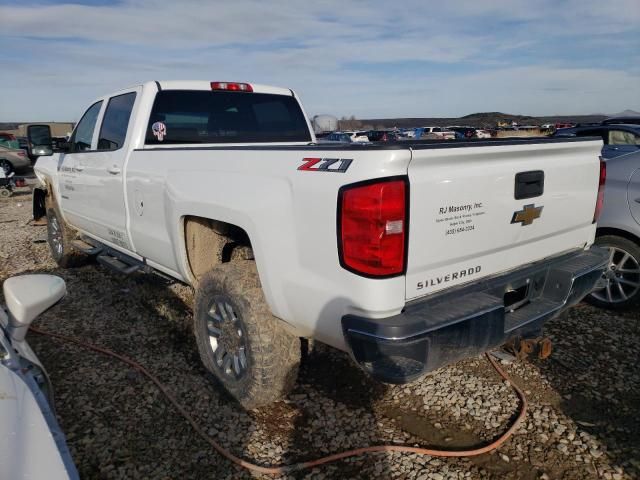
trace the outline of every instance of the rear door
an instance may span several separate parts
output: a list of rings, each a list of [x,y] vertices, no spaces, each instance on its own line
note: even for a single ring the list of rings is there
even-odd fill
[[[408,299],[414,298],[505,271],[584,246],[593,240],[595,229],[593,218],[598,187],[601,141],[574,141],[570,142],[425,149],[415,150],[408,170],[410,185],[410,215],[406,295]]]

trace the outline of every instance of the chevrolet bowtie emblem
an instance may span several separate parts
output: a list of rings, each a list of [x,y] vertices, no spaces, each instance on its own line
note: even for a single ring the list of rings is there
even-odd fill
[[[532,224],[534,220],[540,217],[544,206],[535,207],[534,203],[524,206],[522,210],[514,212],[511,222],[512,224],[517,223],[521,223],[522,226],[526,226]]]

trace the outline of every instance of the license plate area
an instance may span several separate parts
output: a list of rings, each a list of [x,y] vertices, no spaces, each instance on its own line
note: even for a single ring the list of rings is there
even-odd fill
[[[512,312],[526,305],[530,302],[530,280],[526,279],[523,284],[512,285],[508,285],[503,296],[504,306],[506,312]]]

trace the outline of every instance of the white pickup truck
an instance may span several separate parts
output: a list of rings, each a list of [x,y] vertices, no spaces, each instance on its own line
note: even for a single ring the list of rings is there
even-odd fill
[[[592,246],[605,173],[598,158],[602,143],[589,138],[402,142],[383,145],[319,145],[295,93],[288,89],[242,83],[198,81],[150,81],[95,100],[83,115],[69,141],[54,154],[47,142],[34,150],[41,155],[34,168],[41,184],[34,191],[34,216],[48,218],[48,237],[53,257],[62,268],[74,265],[83,257],[94,256],[101,263],[122,272],[157,272],[195,287],[194,334],[206,369],[246,408],[268,404],[288,391],[297,374],[302,338],[313,338],[349,353],[364,370],[381,381],[403,384],[450,362],[486,351],[510,339],[540,336],[543,321],[552,318],[592,290],[607,263],[607,254]],[[31,126],[34,137],[46,137],[46,126]]]

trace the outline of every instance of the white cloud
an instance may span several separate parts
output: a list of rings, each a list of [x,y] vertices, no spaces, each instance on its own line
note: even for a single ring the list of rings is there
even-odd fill
[[[419,0],[406,0],[400,4],[329,0],[312,4],[281,0],[229,2],[125,0],[112,6],[60,5],[17,5],[0,7],[0,40],[4,46],[0,54],[0,87],[5,94],[0,105],[0,119],[75,119],[90,99],[126,85],[152,79],[195,78],[250,81],[288,86],[296,89],[306,102],[308,113],[355,114],[359,116],[413,116],[450,115],[492,110],[534,114],[553,113],[585,113],[640,108],[640,70],[635,57],[623,54],[613,69],[602,66],[603,58],[590,57],[581,44],[590,49],[611,48],[611,58],[625,49],[640,23],[640,4],[635,0],[615,0],[608,2],[571,0],[562,4],[550,0],[468,1],[439,2],[437,8]],[[570,50],[576,55],[575,65],[559,61],[552,54]],[[6,54],[7,44],[14,54]]]

